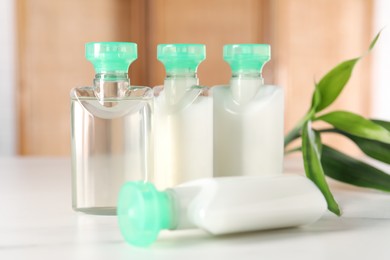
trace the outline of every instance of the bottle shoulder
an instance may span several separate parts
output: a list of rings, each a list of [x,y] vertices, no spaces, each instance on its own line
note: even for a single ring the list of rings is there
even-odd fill
[[[232,114],[242,115],[244,113],[260,113],[266,109],[283,109],[284,103],[284,92],[283,88],[273,85],[265,85],[261,86],[245,97],[245,91],[235,93],[236,89],[231,89],[229,85],[220,85],[218,86],[212,87],[211,93],[212,92],[214,107],[220,111],[220,109],[227,111]],[[246,99],[242,102],[236,98],[237,94],[242,95],[242,99]]]
[[[153,92],[152,88],[145,86],[132,86],[130,87],[121,96],[108,98],[107,101],[117,101],[117,102],[121,100],[148,100],[153,99]],[[74,88],[70,91],[70,95],[71,99],[86,100],[97,100],[98,98],[98,94],[95,87],[91,86],[84,86],[80,87],[76,87]]]
[[[259,86],[260,92],[264,93],[267,92],[284,92],[284,91],[283,87],[276,85],[269,84],[266,84]],[[215,85],[209,88],[212,93],[219,92],[224,92],[231,91],[231,85],[229,84],[222,84],[220,85]],[[244,85],[243,87],[245,87]]]
[[[191,95],[195,93],[200,96],[210,96],[211,94],[211,88],[207,86],[198,85],[184,86],[179,86],[172,88],[170,86],[166,87],[165,85],[157,85],[153,87],[152,86],[153,93],[155,97],[166,96],[170,96],[181,94],[181,96],[186,95]]]
[[[163,86],[157,86],[153,88],[154,94],[154,102],[156,111],[160,111],[164,113],[172,114],[179,113],[186,111],[190,108],[195,106],[201,110],[198,111],[204,110],[200,107],[202,107],[207,110],[208,108],[211,111],[212,99],[208,87],[194,85],[188,88],[180,88],[176,91],[171,88],[167,88]]]

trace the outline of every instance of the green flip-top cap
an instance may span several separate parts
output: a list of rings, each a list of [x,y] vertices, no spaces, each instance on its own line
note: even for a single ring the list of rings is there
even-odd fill
[[[159,44],[157,48],[157,59],[164,64],[167,72],[168,73],[176,71],[181,72],[181,71],[186,72],[193,71],[195,72],[200,63],[205,60],[206,56],[206,49],[204,44]]]
[[[264,64],[270,60],[271,54],[270,45],[266,44],[233,44],[229,45],[225,45],[223,51],[223,57],[225,61],[229,64],[233,73],[248,71],[262,71]]]
[[[152,183],[144,182],[128,182],[122,186],[119,195],[117,213],[120,230],[125,239],[128,243],[136,246],[145,247],[150,245],[157,239],[158,235],[161,230],[170,228],[172,216],[170,201],[167,192],[158,192]]]
[[[96,73],[117,72],[123,72],[127,73],[129,67],[131,63],[137,59],[137,44],[129,42],[93,42],[85,44],[85,51],[86,59],[90,61],[93,65]]]

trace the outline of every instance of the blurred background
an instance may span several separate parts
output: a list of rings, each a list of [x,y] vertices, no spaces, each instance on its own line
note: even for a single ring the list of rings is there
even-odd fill
[[[94,74],[93,67],[84,59],[84,43],[94,41],[135,41],[139,47],[139,58],[130,68],[131,84],[153,86],[163,84],[164,74],[163,66],[156,60],[156,47],[158,43],[203,43],[207,45],[207,60],[198,67],[201,84],[210,86],[227,83],[230,76],[229,66],[222,61],[222,45],[230,43],[269,43],[272,47],[272,61],[266,65],[264,76],[266,82],[282,86],[286,90],[285,131],[290,130],[309,108],[314,81],[319,79],[329,70],[340,62],[360,55],[365,52],[371,40],[380,29],[386,27],[373,52],[358,64],[347,87],[338,100],[328,110],[340,109],[352,111],[366,116],[390,120],[390,30],[386,26],[390,24],[390,1],[381,0],[225,0],[144,0],[1,0],[0,5],[0,156],[26,155],[43,156],[70,155],[70,110],[69,93],[72,87],[91,85]],[[342,150],[354,149],[351,143],[329,137],[327,141],[336,145]]]

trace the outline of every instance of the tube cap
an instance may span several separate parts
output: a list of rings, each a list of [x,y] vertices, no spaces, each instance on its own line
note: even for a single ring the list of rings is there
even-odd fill
[[[196,71],[200,63],[205,60],[206,56],[206,49],[204,44],[159,44],[157,48],[157,59],[164,64],[167,72],[176,71],[174,70],[182,71]]]
[[[145,247],[150,245],[157,239],[158,235],[161,230],[170,228],[171,222],[171,207],[168,195],[166,192],[159,192],[152,183],[144,182],[128,182],[123,185],[120,191],[117,210],[118,221],[120,230],[125,239],[128,243],[136,246]]]
[[[129,67],[131,63],[137,59],[137,44],[129,42],[93,42],[85,44],[85,51],[86,59],[90,61],[93,65],[96,73],[111,72],[123,72],[127,73]]]
[[[223,57],[225,61],[229,64],[233,72],[252,70],[261,71],[265,63],[270,60],[271,54],[270,45],[266,44],[233,44],[229,45],[225,45],[223,51]]]

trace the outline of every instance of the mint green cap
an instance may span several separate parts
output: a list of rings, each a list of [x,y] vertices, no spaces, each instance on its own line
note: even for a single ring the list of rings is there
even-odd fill
[[[121,189],[119,195],[117,210],[118,221],[120,230],[125,239],[128,243],[136,246],[145,247],[150,245],[157,239],[158,235],[161,230],[170,228],[171,222],[171,204],[167,193],[157,191],[154,185],[148,182],[126,182]]]
[[[157,59],[164,64],[167,72],[178,71],[196,71],[200,63],[205,60],[206,56],[206,48],[204,44],[159,44],[157,48]]]
[[[232,72],[247,71],[249,70],[254,71],[262,71],[264,64],[270,60],[271,54],[270,45],[266,44],[233,44],[229,45],[225,45],[223,49],[223,57],[226,62],[230,65]]]
[[[85,44],[85,51],[86,59],[90,61],[93,65],[96,73],[113,72],[123,72],[127,73],[129,67],[131,63],[137,59],[137,44],[129,42],[93,42]]]

